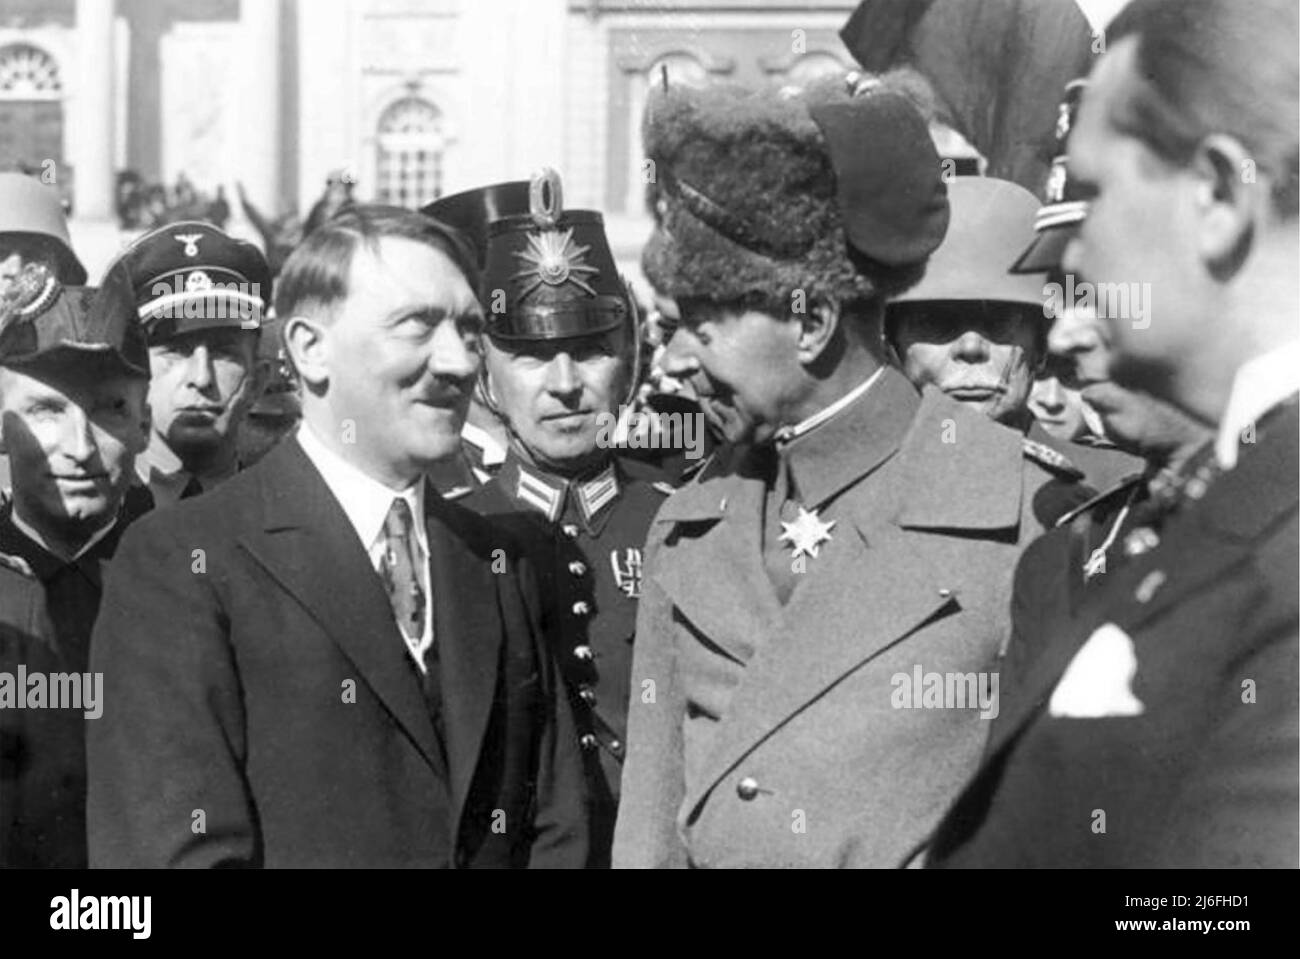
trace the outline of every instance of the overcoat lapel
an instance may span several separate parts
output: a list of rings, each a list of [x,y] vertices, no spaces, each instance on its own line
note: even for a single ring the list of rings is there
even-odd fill
[[[784,612],[788,629],[764,642],[753,658],[720,723],[705,776],[698,792],[686,797],[685,808],[693,809],[744,756],[845,676],[906,637],[919,626],[957,604],[953,596],[944,596],[928,578],[900,576],[899,571],[923,569],[908,557],[906,538],[898,533],[874,534],[870,544],[859,517],[853,517],[812,563],[834,564],[825,575],[812,576],[797,588]],[[889,599],[876,604],[845,603],[845,596],[866,597],[875,595]]]
[[[697,793],[686,798],[686,808],[693,808],[745,755],[833,685],[934,618],[958,611],[960,598],[935,579],[916,550],[910,527],[1004,533],[1014,539],[1022,505],[1022,469],[1019,437],[931,392],[920,399],[900,375],[890,370],[862,401],[825,425],[819,446],[839,454],[822,460],[805,455],[796,470],[796,481],[809,506],[821,507],[841,496],[836,534],[809,563],[811,574],[798,585],[784,611],[777,605],[770,627],[721,721],[708,766]],[[954,470],[944,427],[954,418],[968,450],[982,450],[983,459],[968,453],[963,459],[972,469]],[[971,494],[980,507],[969,513],[953,514],[949,503],[965,494]],[[756,574],[768,601],[775,603],[766,574],[759,563]],[[852,442],[856,469],[845,469],[843,448]],[[873,485],[870,477],[887,463],[893,472]],[[881,600],[866,607],[845,597]],[[726,555],[712,558],[715,565],[727,563]],[[761,521],[761,513],[749,521],[754,530]],[[678,568],[701,569],[684,560]]]
[[[692,629],[739,663],[747,663],[757,649],[783,627],[781,608],[774,595],[762,559],[760,537],[765,483],[757,477],[733,474],[681,489],[666,501],[655,521],[678,526],[670,541],[671,562],[657,564],[652,574]]]
[[[431,765],[445,774],[445,766],[418,676],[393,617],[391,606],[352,525],[319,473],[294,438],[278,445],[267,457],[266,467],[259,474],[259,489],[262,506],[262,528],[240,538],[241,545],[266,569],[269,575],[298,602],[356,667],[359,675]]]

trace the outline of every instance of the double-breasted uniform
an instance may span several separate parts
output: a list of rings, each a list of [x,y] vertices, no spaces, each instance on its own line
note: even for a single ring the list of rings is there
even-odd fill
[[[513,451],[507,458],[500,474],[462,500],[463,504],[506,527],[526,551],[538,576],[545,605],[545,629],[570,697],[587,772],[591,820],[591,865],[607,867],[627,741],[626,724],[637,607],[642,591],[644,545],[650,523],[671,489],[651,466],[617,456],[586,479],[568,480],[521,460]]]
[[[1025,453],[1023,437],[929,388],[920,396],[900,373],[886,368],[864,395],[782,451],[801,505],[832,526],[814,556],[788,554],[789,570],[774,579],[772,539],[763,532],[771,480],[755,467],[760,451],[744,451],[731,469],[707,471],[668,500],[651,527],[632,676],[633,696],[629,720],[629,750],[614,849],[615,866],[892,866],[927,835],[981,756],[989,726],[976,703],[925,703],[912,687],[927,675],[971,677],[970,698],[997,703],[993,677],[1008,634],[1007,608],[1015,562],[1023,547],[1055,518],[1040,511],[1068,502],[1049,487],[1074,486]],[[784,579],[788,600],[779,599],[777,580]]]

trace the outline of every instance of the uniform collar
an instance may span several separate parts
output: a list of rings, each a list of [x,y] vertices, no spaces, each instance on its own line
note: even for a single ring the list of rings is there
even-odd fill
[[[512,449],[509,453],[498,479],[501,488],[514,502],[542,514],[553,524],[567,513],[574,513],[590,532],[597,532],[610,505],[618,498],[621,488],[617,471],[612,460],[593,475],[578,479],[568,479],[526,463]]]
[[[840,400],[791,429],[792,438],[777,441],[777,454],[787,462],[795,485],[796,499],[807,508],[814,509],[879,466],[896,452],[913,419],[920,401],[916,390],[902,374],[891,368],[881,367],[871,377]]]

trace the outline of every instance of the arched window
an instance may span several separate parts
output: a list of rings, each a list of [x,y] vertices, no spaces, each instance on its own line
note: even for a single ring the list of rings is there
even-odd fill
[[[66,191],[71,185],[71,170],[63,164],[63,89],[57,63],[48,53],[28,43],[14,43],[0,47],[0,169],[43,169],[50,160],[58,165],[60,186]]]
[[[378,122],[377,199],[381,202],[412,208],[417,208],[441,196],[443,191],[443,153],[445,145],[440,112],[432,103],[415,96],[408,96],[396,101],[385,109]]]
[[[51,57],[37,47],[24,43],[16,43],[0,48],[0,99],[11,100],[59,100],[62,95],[62,85],[57,65]]]

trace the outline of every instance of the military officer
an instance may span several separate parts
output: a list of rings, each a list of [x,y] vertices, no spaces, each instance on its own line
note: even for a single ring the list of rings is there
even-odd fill
[[[103,571],[129,522],[150,507],[147,490],[132,487],[134,458],[145,449],[150,428],[147,409],[148,355],[129,284],[120,271],[111,272],[99,290],[63,286],[42,267],[29,265],[18,278],[15,289],[29,287],[29,295],[8,302],[0,317],[0,439],[13,467],[13,502],[0,513],[0,550],[39,587],[39,606],[5,623],[1,670],[11,676],[20,664],[31,674],[87,674],[91,633],[100,607]],[[0,709],[3,779],[0,790],[0,865],[86,868],[86,814],[85,719],[89,703],[80,708]]]
[[[734,451],[673,495],[650,527],[632,680],[629,745],[614,851],[615,866],[889,866],[928,832],[981,754],[996,703],[996,664],[1007,635],[1010,571],[1022,548],[1043,529],[1041,490],[1073,483],[1023,453],[1023,436],[931,387],[920,391],[885,360],[883,301],[916,283],[947,228],[949,202],[925,119],[889,79],[783,94],[727,88],[655,90],[648,105],[645,140],[656,171],[657,226],[642,257],[647,277],[680,308],[681,320],[663,355],[665,372],[687,381]],[[969,676],[961,701],[924,701],[919,686]]]
[[[1154,524],[1162,511],[1161,505],[1196,471],[1185,464],[1211,438],[1209,429],[1175,407],[1144,392],[1119,386],[1110,379],[1111,352],[1095,311],[1059,301],[1055,309],[1047,340],[1048,349],[1071,383],[1081,384],[1090,403],[1086,406],[1108,444],[1128,454],[1128,473],[1094,484],[1101,492],[1062,515],[1056,525],[1072,532],[1053,538],[1065,555],[1064,563],[1038,561],[1026,574],[1027,601],[1042,605],[1065,599],[1128,556],[1141,552],[1154,531],[1133,533],[1149,517]],[[1086,217],[1087,205],[1083,193],[1069,174],[1068,141],[1087,81],[1080,79],[1067,83],[1059,110],[1056,131],[1058,149],[1045,189],[1045,202],[1036,215],[1033,237],[1009,269],[1015,275],[1048,276],[1058,291],[1064,287],[1060,259]],[[1069,586],[1063,590],[1043,580],[1065,576]],[[1026,649],[1012,650],[1016,658],[1026,655]],[[1045,544],[1037,548],[1041,556],[1049,547]]]
[[[499,473],[462,501],[475,511],[499,517],[530,549],[551,605],[548,631],[569,689],[588,768],[592,823],[592,866],[607,866],[627,738],[626,723],[636,610],[642,587],[642,552],[649,523],[671,489],[653,467],[614,453],[614,420],[630,395],[635,366],[636,310],[628,289],[617,274],[598,212],[563,209],[559,176],[545,170],[521,191],[506,183],[433,203],[425,212],[462,229],[471,239],[486,243],[482,296],[488,316],[481,393],[508,429],[511,444]],[[501,202],[504,197],[528,203],[520,209]]]
[[[239,468],[237,431],[260,392],[258,350],[261,326],[272,295],[272,277],[266,260],[256,247],[203,222],[187,221],[165,225],[136,240],[119,258],[129,274],[148,341],[152,376],[149,399],[154,422],[149,448],[137,464],[140,481],[149,487],[159,507],[205,491],[233,475]]]

